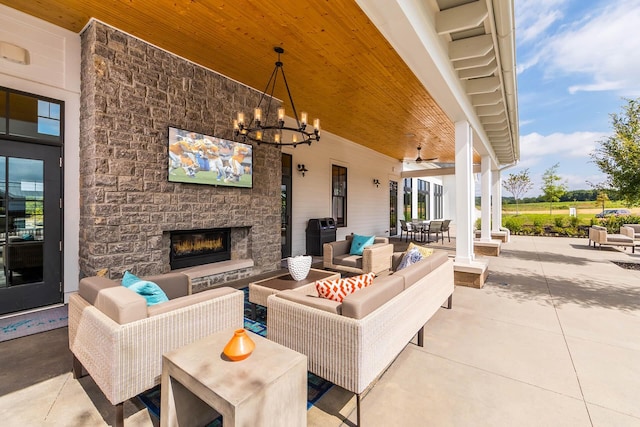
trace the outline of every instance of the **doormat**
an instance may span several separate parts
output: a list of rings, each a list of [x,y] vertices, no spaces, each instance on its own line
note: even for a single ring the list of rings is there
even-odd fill
[[[245,295],[245,309],[244,328],[247,330],[262,336],[266,336],[267,331],[265,322],[266,320],[266,308],[258,306],[257,321],[252,320],[245,316],[250,316],[251,310],[251,305],[248,300],[248,288],[243,288]],[[307,411],[334,385],[332,383],[321,378],[309,372],[308,373],[308,378]],[[144,404],[152,415],[159,419],[160,415],[160,404],[161,398],[160,393],[161,387],[159,385],[142,394],[138,395],[139,400]],[[222,425],[222,418],[220,417],[210,423],[207,427],[217,427]]]
[[[17,315],[0,319],[0,342],[22,337],[34,334],[68,326],[68,305],[45,309]]]

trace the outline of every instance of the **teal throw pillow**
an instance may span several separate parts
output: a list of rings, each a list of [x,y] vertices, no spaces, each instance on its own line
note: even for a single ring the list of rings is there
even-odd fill
[[[373,245],[375,240],[375,236],[365,236],[354,234],[352,240],[350,251],[350,255],[362,255],[365,247]]]
[[[160,303],[169,301],[168,297],[160,287],[156,283],[138,278],[138,277],[126,271],[122,280],[122,285],[142,296],[146,299],[148,307]]]

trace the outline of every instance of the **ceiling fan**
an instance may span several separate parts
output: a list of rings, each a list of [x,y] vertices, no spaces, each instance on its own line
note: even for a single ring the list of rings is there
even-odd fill
[[[417,151],[418,149],[418,154],[416,159],[415,160],[416,163],[420,163],[424,161],[430,162],[431,161],[437,160],[437,157],[430,158],[424,159],[421,156],[421,148],[423,148],[419,145],[418,144]]]

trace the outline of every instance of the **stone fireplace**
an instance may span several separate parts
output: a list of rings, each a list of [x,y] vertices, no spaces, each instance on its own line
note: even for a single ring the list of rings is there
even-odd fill
[[[226,264],[229,269],[211,278],[203,278],[202,286],[216,286],[230,280],[277,269],[280,261],[280,216],[281,152],[277,147],[262,145],[253,147],[253,188],[240,188],[168,182],[168,127],[173,126],[196,132],[231,139],[231,119],[235,112],[249,110],[257,105],[261,93],[123,33],[95,20],[81,34],[82,62],[80,160],[80,270],[83,278],[106,268],[108,277],[118,280],[126,270],[141,276],[165,273],[174,268],[170,253],[171,231],[230,229],[230,260],[218,262],[211,265]],[[206,272],[207,267],[194,267]]]

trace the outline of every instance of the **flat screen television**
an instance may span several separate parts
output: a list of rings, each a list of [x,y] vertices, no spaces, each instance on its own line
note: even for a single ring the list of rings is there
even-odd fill
[[[252,145],[219,138],[173,127],[169,127],[168,143],[169,147],[169,167],[168,180],[173,182],[252,188]]]

